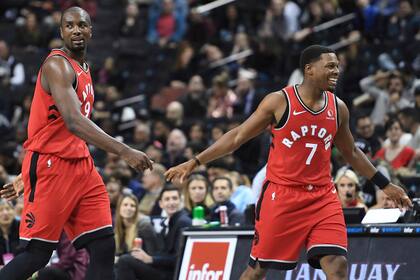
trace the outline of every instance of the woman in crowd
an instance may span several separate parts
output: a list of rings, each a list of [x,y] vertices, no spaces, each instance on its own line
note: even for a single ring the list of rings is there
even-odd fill
[[[334,182],[337,189],[340,201],[343,208],[365,208],[366,211],[367,207],[364,203],[360,190],[359,180],[356,174],[352,170],[348,169],[339,170],[335,178]]]
[[[415,151],[411,148],[407,146],[400,144],[400,139],[403,133],[402,126],[399,120],[395,118],[391,118],[386,122],[385,126],[386,134],[390,141],[390,144],[381,148],[375,155],[374,159],[382,159],[388,163],[396,170],[403,167],[411,167],[413,163],[414,159]]]
[[[205,211],[205,216],[208,216],[209,212],[209,207],[214,203],[209,193],[209,183],[207,179],[203,175],[197,174],[192,174],[189,178],[185,187],[183,190],[184,201],[184,205],[186,209],[190,214],[195,206],[202,206]]]
[[[116,255],[119,256],[128,253],[133,249],[135,238],[140,237],[143,241],[142,249],[149,254],[155,253],[159,248],[157,235],[148,217],[138,212],[138,207],[139,203],[136,197],[131,194],[125,194],[120,200],[116,209],[115,229]]]
[[[0,199],[0,256],[3,256],[0,259],[0,268],[13,259],[19,252],[19,221],[15,219],[15,212],[13,207],[9,202],[4,199]]]

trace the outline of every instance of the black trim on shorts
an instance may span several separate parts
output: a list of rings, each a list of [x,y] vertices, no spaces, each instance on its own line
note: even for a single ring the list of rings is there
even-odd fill
[[[72,242],[74,247],[78,250],[85,247],[87,244],[94,240],[105,237],[114,235],[114,231],[111,225],[108,227],[102,228],[95,231],[90,232],[83,234],[77,238]]]
[[[260,214],[262,203],[264,196],[266,190],[270,182],[267,180],[264,184],[262,188],[261,194],[256,206],[256,213],[255,218],[258,222],[260,218]]]
[[[268,268],[272,269],[281,270],[292,270],[297,267],[297,262],[291,263],[282,262],[278,261],[279,262],[269,261],[262,261],[258,259],[258,258],[254,260],[254,259],[250,257],[249,260],[248,265],[252,267],[254,269],[257,263],[258,262],[261,268],[268,269]]]
[[[31,189],[29,197],[29,202],[34,202],[35,193],[37,180],[37,175],[36,173],[37,169],[37,165],[39,157],[39,153],[34,151],[31,157],[30,167],[29,169],[30,185]]]
[[[26,240],[24,239],[20,239],[19,244],[19,248],[20,246],[23,250],[24,249],[29,246],[38,248],[42,250],[47,250],[52,251],[56,249],[58,245],[59,242],[49,242],[41,240],[35,239]]]
[[[328,246],[322,247],[324,246],[318,246],[320,247],[315,247],[311,249],[307,252],[307,256],[308,262],[312,267],[317,269],[321,269],[320,260],[322,257],[330,255],[334,255],[343,256],[347,257],[347,251],[340,247]]]

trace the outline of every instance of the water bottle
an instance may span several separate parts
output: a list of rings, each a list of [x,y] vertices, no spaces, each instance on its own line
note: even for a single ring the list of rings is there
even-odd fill
[[[194,226],[201,226],[205,224],[206,222],[206,220],[204,218],[204,208],[201,206],[197,206],[193,208],[192,217],[193,215],[192,224]]]

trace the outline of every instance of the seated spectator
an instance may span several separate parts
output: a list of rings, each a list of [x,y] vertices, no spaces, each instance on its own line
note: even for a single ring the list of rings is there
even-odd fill
[[[381,140],[378,134],[375,130],[375,126],[372,121],[371,117],[367,115],[360,115],[356,117],[356,131],[358,138],[364,139],[364,140],[368,142],[372,150],[372,154],[374,155],[381,147]]]
[[[206,139],[205,126],[203,122],[197,121],[193,123],[192,123],[189,130],[189,141],[193,143],[201,144],[202,145],[206,145],[207,143]]]
[[[139,8],[137,4],[135,3],[129,2],[126,7],[125,11],[125,15],[122,20],[120,24],[120,35],[123,37],[140,38],[144,35],[145,31],[145,23],[142,22],[140,17],[139,16]]]
[[[247,117],[251,115],[253,111],[254,112],[264,96],[258,93],[254,85],[255,80],[256,76],[256,72],[253,70],[247,70],[243,69],[239,71],[238,79],[238,83],[235,92],[238,97],[237,101],[235,102],[234,109],[234,114]]]
[[[4,266],[9,262],[21,251],[19,247],[19,222],[15,218],[15,214],[13,206],[5,199],[0,199],[0,256],[3,256],[0,260],[0,267]]]
[[[151,223],[149,218],[139,212],[139,204],[137,198],[134,196],[129,194],[123,196],[120,200],[117,207],[115,227],[116,256],[120,256],[129,253],[133,250],[134,243],[134,239],[138,237],[142,239],[142,249],[149,254],[153,254],[158,251],[159,247],[157,236]]]
[[[183,190],[184,202],[184,206],[186,210],[190,213],[190,216],[192,216],[192,210],[197,206],[203,206],[205,213],[205,217],[208,217],[210,213],[209,207],[213,204],[213,200],[210,195],[210,188],[208,180],[202,175],[198,174],[194,174],[189,177],[186,185]]]
[[[244,180],[239,172],[234,171],[230,171],[227,176],[231,179],[233,186],[233,192],[230,200],[236,207],[240,213],[244,213],[247,206],[254,203],[256,199],[252,190],[250,187],[250,182],[245,182],[250,180],[244,175],[247,178]]]
[[[177,128],[183,130],[185,125],[184,122],[184,108],[182,104],[180,102],[176,101],[171,101],[173,102],[169,103],[166,109],[166,119],[171,123],[172,127]]]
[[[76,250],[71,242],[68,238],[64,231],[61,236],[56,250],[58,255],[59,261],[51,264],[51,266],[45,267],[38,271],[36,279],[41,280],[84,280],[89,262],[89,255],[86,249]]]
[[[10,52],[9,46],[6,41],[0,39],[0,83],[4,86],[11,87],[23,85],[25,81],[25,73],[23,64],[16,59]]]
[[[411,147],[400,145],[400,138],[403,132],[402,130],[402,126],[398,119],[392,118],[386,122],[385,127],[386,133],[390,140],[390,145],[382,148],[375,155],[374,159],[381,159],[389,163],[396,170],[402,167],[411,167],[414,158],[415,152]]]
[[[337,174],[334,181],[341,204],[343,208],[365,208],[367,211],[367,206],[365,205],[360,193],[360,189],[359,180],[355,172],[349,169],[341,169]]]
[[[237,101],[237,97],[235,93],[231,90],[230,90],[228,85],[229,77],[227,73],[222,73],[214,78],[212,82],[212,90],[207,110],[207,116],[213,118],[220,118],[224,117],[231,118],[233,115],[233,106]]]
[[[144,151],[149,145],[151,140],[151,131],[150,127],[147,123],[139,122],[134,128],[132,143],[129,145],[138,150]]]
[[[140,199],[139,210],[142,214],[149,215],[156,215],[161,216],[161,210],[158,204],[158,198],[161,191],[164,187],[165,183],[165,179],[164,174],[166,172],[166,168],[163,165],[154,163],[152,170],[148,169],[143,172],[142,184],[145,191],[144,195]]]
[[[115,220],[115,213],[117,205],[122,196],[122,188],[121,181],[115,178],[116,177],[112,177],[108,179],[106,183],[106,187],[108,195],[110,202],[111,212],[113,219],[114,222]]]
[[[154,44],[157,43],[162,47],[167,46],[170,42],[176,43],[180,42],[182,39],[186,30],[186,16],[177,9],[174,9],[174,5],[173,0],[162,0],[161,7],[157,7],[157,12],[152,10],[156,10],[156,5],[151,5],[151,10],[149,13],[149,21],[148,38],[149,42]]]
[[[198,119],[203,117],[203,112],[207,112],[207,99],[205,91],[205,88],[202,77],[198,75],[194,75],[189,79],[188,86],[187,94],[181,97],[179,101],[181,102],[184,108],[184,114],[185,118],[190,119]]]
[[[164,165],[169,168],[171,166],[173,166],[181,163],[185,161],[186,159],[184,155],[184,153],[187,143],[187,139],[184,133],[179,129],[173,129],[170,133],[167,140],[166,147],[166,152],[164,161]]]
[[[408,142],[408,146],[409,146],[415,150],[416,150],[416,154],[420,154],[420,113],[418,109],[412,108],[403,108],[398,114],[398,118],[400,121],[403,127],[404,131],[411,133],[412,137],[410,141]]]
[[[46,46],[46,38],[43,36],[47,35],[43,33],[40,27],[36,14],[29,11],[26,15],[25,21],[23,26],[18,27],[16,40],[18,45],[22,47],[37,48],[41,48]]]
[[[243,214],[239,212],[236,208],[236,206],[232,203],[230,199],[232,195],[233,191],[233,185],[231,179],[227,177],[220,176],[215,178],[212,183],[212,195],[215,203],[210,209],[210,221],[220,221],[219,207],[223,205],[223,206],[227,206],[228,219],[229,225],[243,224],[244,219]]]
[[[162,190],[159,199],[160,206],[167,214],[167,219],[163,221],[163,228],[161,234],[165,246],[161,252],[154,254],[150,254],[141,249],[134,250],[129,254],[124,255],[119,258],[116,269],[117,280],[136,280],[163,279],[171,280],[174,276],[176,261],[179,253],[179,242],[183,228],[191,226],[192,222],[188,214],[185,210],[180,210],[181,206],[181,195],[179,189],[173,186],[169,186]]]

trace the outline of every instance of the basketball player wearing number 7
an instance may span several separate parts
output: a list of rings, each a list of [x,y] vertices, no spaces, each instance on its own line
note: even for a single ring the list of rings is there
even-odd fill
[[[307,48],[301,53],[300,66],[304,74],[304,80],[301,85],[289,86],[280,91],[268,94],[253,114],[242,124],[223,135],[218,141],[189,161],[169,169],[165,175],[168,180],[184,180],[197,165],[206,163],[234,151],[247,141],[261,133],[270,124],[273,136],[267,169],[266,180],[256,207],[256,217],[255,234],[248,267],[242,275],[240,279],[263,279],[267,268],[288,270],[296,267],[301,247],[306,246],[308,262],[315,268],[322,268],[328,280],[347,279],[347,235],[342,210],[336,194],[330,173],[330,164],[331,148],[333,143],[355,170],[375,183],[400,207],[412,207],[411,202],[403,189],[391,183],[376,169],[356,146],[349,128],[349,112],[345,104],[332,93],[336,85],[339,73],[339,62],[333,50],[315,44]]]

